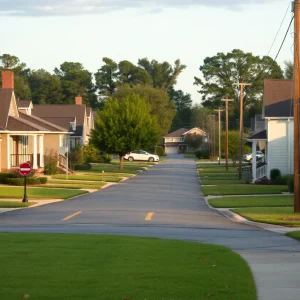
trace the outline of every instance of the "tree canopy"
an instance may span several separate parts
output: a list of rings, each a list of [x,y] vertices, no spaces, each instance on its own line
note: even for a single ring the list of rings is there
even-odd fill
[[[232,103],[231,116],[233,120],[239,117],[239,88],[233,84],[242,82],[251,83],[251,87],[246,87],[244,94],[244,105],[245,117],[260,112],[263,89],[263,82],[265,78],[270,78],[279,79],[283,78],[283,73],[279,65],[273,59],[268,56],[261,57],[255,56],[251,53],[246,53],[241,50],[236,49],[226,54],[222,53],[218,53],[214,56],[205,58],[204,63],[200,68],[203,78],[194,77],[195,81],[194,84],[200,87],[199,92],[202,96],[202,103],[204,107],[217,108],[221,106],[221,99],[227,96],[235,101]]]
[[[170,100],[168,94],[165,90],[151,87],[152,86],[140,86],[132,87],[125,85],[118,88],[114,94],[114,98],[121,100],[126,97],[136,94],[145,100],[149,105],[151,115],[156,117],[159,123],[159,130],[161,137],[168,133],[175,113],[174,103]]]
[[[159,139],[159,128],[156,116],[150,115],[150,106],[138,94],[131,94],[120,99],[110,97],[105,104],[102,111],[98,110],[95,122],[95,128],[92,132],[91,137],[91,144],[103,151],[113,154],[118,154],[120,158],[120,169],[123,169],[123,159],[126,154],[136,149],[150,147],[156,144]]]

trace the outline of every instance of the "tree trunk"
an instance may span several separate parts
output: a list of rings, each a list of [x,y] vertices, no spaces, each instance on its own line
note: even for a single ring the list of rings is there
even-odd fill
[[[123,169],[124,155],[121,155],[119,156],[120,160],[119,169],[122,170],[123,170]]]

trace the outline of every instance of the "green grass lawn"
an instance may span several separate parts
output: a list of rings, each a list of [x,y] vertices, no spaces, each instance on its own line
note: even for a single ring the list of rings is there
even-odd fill
[[[19,202],[13,201],[0,201],[0,208],[13,208],[28,207],[33,205],[37,203],[35,202],[24,202],[24,203],[20,201]]]
[[[212,199],[209,199],[209,204],[214,207],[219,208],[227,208],[248,207],[283,207],[292,206],[294,202],[294,196],[262,196],[248,197],[244,196],[246,197],[228,197]]]
[[[291,237],[300,241],[300,231],[296,231],[292,232],[286,233],[287,236]]]
[[[98,176],[80,175],[70,175],[68,176],[68,180],[72,180],[91,181],[102,181],[102,179],[106,182],[118,182],[122,180],[122,178],[115,177],[111,177],[103,176],[99,174]],[[66,175],[62,174],[58,174],[56,175],[52,175],[52,178],[55,179],[61,179],[66,180]]]
[[[196,159],[195,153],[187,153],[183,156],[186,158],[191,158]]]
[[[204,186],[203,185],[202,190],[205,196],[210,195],[237,195],[258,194],[279,194],[282,192],[288,192],[288,188],[287,186],[277,185],[230,185],[226,186],[222,185],[218,185],[216,186]]]
[[[112,236],[56,234],[21,234],[1,233],[0,259],[0,278],[1,282],[0,293],[0,299],[21,299],[44,300],[48,299],[63,300],[97,299],[114,300],[121,299],[140,300],[147,299],[151,300],[228,299],[251,300],[257,299],[255,285],[250,269],[244,260],[237,254],[225,247],[205,244],[180,241]]]
[[[212,180],[219,180],[234,179],[238,180],[238,174],[234,173],[199,173],[201,179]]]
[[[221,167],[223,168],[198,168],[199,173],[202,174],[206,175],[207,173],[210,174],[218,174],[222,173],[227,174],[233,173],[237,175],[238,173],[237,169],[235,168],[229,168],[227,172],[225,168],[226,167]]]
[[[300,227],[300,213],[296,214],[293,213],[293,207],[259,207],[254,208],[244,208],[231,210],[234,212],[249,220],[258,222],[265,223],[280,225],[291,227]]]
[[[211,179],[207,180],[201,180],[201,185],[220,185],[237,184],[245,184],[245,180],[231,179],[225,180],[227,179],[220,180],[216,180]]]
[[[87,193],[86,191],[78,190],[57,189],[51,188],[36,188],[28,187],[27,190],[27,195],[29,199],[66,199]],[[23,187],[0,187],[0,198],[18,198],[23,199],[24,189]]]
[[[103,175],[101,170],[97,171],[92,171],[76,170],[76,174],[79,175],[99,176]],[[129,178],[134,176],[135,174],[124,173],[120,173],[104,172],[104,175],[110,177],[125,177]]]
[[[87,181],[81,182],[83,181],[77,180],[79,181],[72,180],[68,180],[50,179],[46,185],[44,186],[49,187],[65,188],[78,189],[101,189],[105,184],[106,186],[106,182],[92,181],[91,182]]]

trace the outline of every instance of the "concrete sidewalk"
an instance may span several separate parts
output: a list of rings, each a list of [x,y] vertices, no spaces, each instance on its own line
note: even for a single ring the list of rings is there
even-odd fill
[[[256,283],[258,298],[260,300],[300,300],[300,280],[299,276],[300,264],[300,243],[296,242],[293,246],[280,243],[273,246],[261,245],[260,250],[245,250],[234,250],[238,253],[247,261],[253,273]],[[209,196],[204,198],[208,206],[213,210],[217,211],[234,222],[262,228],[262,229],[282,234],[284,234],[288,232],[300,230],[300,228],[290,228],[282,226],[270,224],[254,222],[250,221],[227,209],[213,208],[208,202],[209,199],[223,197],[221,196]]]

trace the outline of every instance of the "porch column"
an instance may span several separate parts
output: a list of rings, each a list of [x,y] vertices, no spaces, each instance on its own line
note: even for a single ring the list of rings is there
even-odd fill
[[[33,167],[32,165],[33,169],[38,169],[37,160],[37,135],[33,135]]]
[[[252,144],[252,173],[253,181],[251,182],[255,183],[257,178],[256,177],[256,164],[257,166],[256,157],[257,141],[253,141]]]
[[[39,145],[40,161],[40,167],[43,168],[44,166],[44,137],[45,136],[41,135],[39,137]]]
[[[10,169],[11,167],[11,150],[10,139],[10,135],[7,135],[7,169]]]

